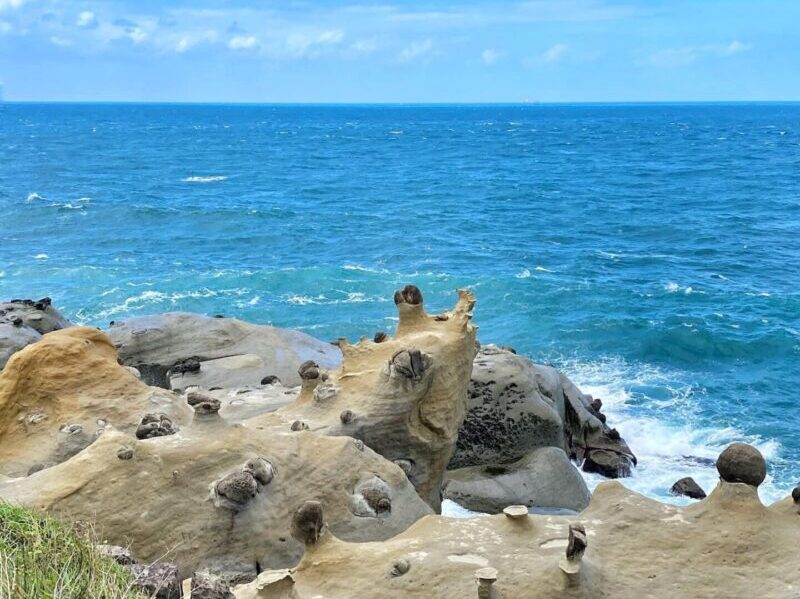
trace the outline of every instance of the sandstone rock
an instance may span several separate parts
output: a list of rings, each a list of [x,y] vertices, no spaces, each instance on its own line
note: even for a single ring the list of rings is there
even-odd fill
[[[289,386],[301,383],[296,371],[299,365],[310,358],[324,367],[334,367],[339,364],[341,354],[337,348],[301,332],[248,323],[230,318],[216,318],[186,313],[168,313],[163,315],[139,317],[116,323],[107,331],[117,348],[124,364],[137,367],[147,383],[167,388],[172,384],[181,389],[194,385],[206,387],[224,387],[258,385],[265,375],[274,375]],[[184,366],[170,372],[175,365],[192,358],[199,364],[199,369],[186,370]]]
[[[2,370],[7,362],[11,355],[20,350],[28,345],[37,341],[41,338],[41,334],[31,327],[23,326],[17,326],[9,322],[0,322],[0,370]]]
[[[689,477],[684,477],[673,484],[670,490],[671,493],[675,495],[681,495],[696,499],[702,499],[707,496],[703,489],[699,486],[693,478]]]
[[[315,545],[308,547],[302,560],[292,572],[263,572],[251,586],[234,588],[236,599],[272,599],[283,597],[324,597],[328,599],[351,599],[355,597],[380,597],[384,599],[428,599],[432,597],[477,597],[475,569],[492,568],[497,572],[492,595],[506,599],[594,599],[598,598],[635,599],[790,597],[800,583],[797,557],[791,549],[800,531],[796,507],[792,512],[763,507],[753,486],[722,481],[707,499],[685,507],[665,505],[636,494],[615,481],[599,484],[588,508],[577,517],[532,515],[523,520],[512,520],[503,515],[467,519],[427,516],[399,535],[378,544],[354,544],[339,540],[334,533],[326,532]],[[399,559],[409,562],[409,572],[400,578],[388,574]],[[559,563],[571,560],[575,576],[563,573]],[[284,580],[282,588],[266,585],[266,581]]]
[[[585,470],[611,477],[629,476],[636,461],[635,456],[617,431],[607,426],[605,416],[600,412],[602,401],[582,393],[568,378],[551,367],[538,365],[506,348],[489,345],[482,348],[475,359],[469,393],[468,412],[459,434],[455,453],[449,465],[450,469],[473,465],[484,465],[514,461],[536,447],[549,446],[565,449]]]
[[[531,508],[553,508],[580,511],[588,505],[591,495],[582,477],[563,450],[555,447],[543,447],[534,450],[516,462],[486,466],[475,466],[449,471],[443,492],[445,497],[473,511],[500,513],[506,506],[518,504]]]
[[[134,585],[143,593],[152,599],[181,599],[181,580],[178,575],[178,569],[175,564],[162,562],[146,565],[134,564],[130,566],[134,576]]]
[[[510,462],[519,459],[534,448],[546,446],[565,448],[564,416],[564,402],[558,373],[552,368],[533,364],[530,360],[492,345],[482,347],[475,358],[470,382],[466,416],[459,433],[455,453],[448,467],[452,469],[475,465]]]
[[[108,426],[134,433],[146,413],[159,412],[176,425],[191,419],[191,409],[171,392],[148,387],[118,363],[116,352],[107,336],[95,329],[84,327],[71,327],[44,335],[41,340],[26,347],[13,355],[0,375],[0,472],[13,476],[24,475],[34,463],[50,466],[70,458],[103,434]]]
[[[761,453],[754,447],[741,443],[734,443],[727,447],[720,455],[716,463],[721,479],[727,482],[739,482],[757,487],[764,481],[767,471],[766,463]]]
[[[174,435],[143,440],[116,430],[108,430],[76,457],[26,478],[0,482],[0,498],[15,503],[39,507],[69,521],[91,521],[99,537],[117,545],[128,546],[143,563],[159,560],[165,555],[178,565],[182,579],[203,568],[217,574],[234,568],[229,563],[249,564],[254,576],[261,569],[295,566],[303,548],[290,534],[292,510],[310,496],[324,503],[327,526],[340,537],[355,541],[380,540],[396,535],[431,510],[417,494],[401,469],[367,448],[359,450],[349,438],[324,436],[310,432],[291,432],[282,420],[273,414],[269,419],[232,425],[220,418],[217,422],[196,424],[190,421]],[[367,474],[381,479],[392,507],[377,517],[359,515],[353,512],[351,496]],[[234,473],[245,477],[250,484],[242,496],[239,485],[227,485],[218,496],[219,483]],[[121,461],[116,455],[120,447],[132,448],[135,458]]]
[[[314,361],[301,365],[302,390],[295,401],[274,413],[299,431],[303,424],[320,434],[349,436],[360,440],[390,461],[403,460],[406,474],[422,498],[436,510],[440,504],[440,488],[446,465],[451,457],[466,408],[466,392],[475,353],[475,328],[471,321],[474,297],[468,292],[461,290],[455,308],[443,319],[430,316],[424,311],[421,291],[408,286],[395,294],[399,317],[396,335],[379,343],[363,338],[358,344],[340,343],[344,361],[340,369],[326,373]]]
[[[594,472],[610,478],[624,477],[629,476],[636,463],[636,457],[617,431],[609,427],[604,420],[597,417],[596,410],[592,405],[594,398],[581,392],[565,375],[560,374],[565,403],[565,426],[567,433],[568,453],[579,462],[583,462],[583,471]]]
[[[0,371],[4,367],[11,355],[28,345],[37,341],[46,333],[71,326],[70,322],[53,307],[49,298],[44,298],[38,301],[28,300],[14,300],[0,304]]]

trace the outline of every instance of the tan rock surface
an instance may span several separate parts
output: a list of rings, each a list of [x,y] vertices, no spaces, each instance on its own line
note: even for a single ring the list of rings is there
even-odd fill
[[[191,409],[172,392],[148,387],[126,368],[118,364],[116,351],[108,337],[96,329],[84,327],[72,327],[47,333],[38,341],[15,353],[0,374],[0,473],[16,476],[27,474],[30,468],[50,465],[63,461],[90,443],[109,425],[123,431],[134,432],[144,414],[149,412],[164,413],[179,426],[191,419]]]
[[[800,559],[793,547],[800,532],[800,516],[783,504],[769,509],[759,502],[756,489],[743,483],[721,483],[707,499],[685,508],[661,504],[638,495],[616,481],[600,484],[588,509],[576,516],[528,516],[520,520],[501,515],[462,520],[430,515],[391,540],[381,543],[350,544],[326,531],[316,545],[309,545],[301,563],[290,573],[291,581],[267,571],[251,584],[236,589],[236,599],[275,599],[279,597],[341,599],[364,598],[399,599],[464,598],[477,597],[476,570],[489,567],[498,570],[492,597],[507,599],[602,599],[701,599],[705,598],[748,599],[755,597],[790,599],[800,596]],[[579,555],[571,562],[565,556],[571,522],[585,527],[588,546],[581,560]],[[405,574],[398,575],[395,565],[404,560],[409,566]],[[281,583],[267,583],[270,578],[281,578]]]
[[[376,540],[391,537],[431,511],[414,491],[401,469],[352,439],[328,437],[309,432],[292,432],[278,419],[278,428],[227,424],[217,415],[198,417],[195,422],[173,435],[144,440],[109,429],[93,444],[68,461],[21,479],[0,481],[0,497],[13,502],[40,507],[71,521],[91,521],[101,539],[111,544],[129,546],[142,563],[162,559],[178,564],[184,577],[217,561],[238,564],[243,568],[278,568],[294,565],[302,554],[302,546],[290,537],[291,512],[306,499],[316,497],[327,506],[326,522],[338,535],[351,541]],[[371,482],[379,485],[391,507],[375,518],[355,515],[364,499],[358,490]],[[267,476],[253,468],[254,477],[242,471],[249,460],[267,466]],[[132,449],[130,459],[120,459],[119,452]]]
[[[341,368],[325,374],[311,365],[306,372],[301,393],[297,400],[275,413],[288,421],[301,420],[313,430],[330,435],[347,435],[361,440],[380,454],[402,466],[420,495],[436,510],[440,504],[440,489],[445,468],[452,455],[457,437],[466,409],[466,393],[476,349],[476,327],[470,322],[475,301],[471,293],[461,290],[454,310],[437,316],[427,315],[423,307],[421,293],[416,287],[408,286],[394,295],[400,316],[396,334],[378,343],[363,338],[358,344],[339,343],[344,357]]]

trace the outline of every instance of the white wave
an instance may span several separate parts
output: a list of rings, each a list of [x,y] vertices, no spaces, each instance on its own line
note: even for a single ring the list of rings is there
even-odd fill
[[[520,279],[524,279],[529,278],[532,276],[531,272],[527,267],[520,272],[515,275],[516,278]]]
[[[536,266],[535,269],[536,271],[550,273],[554,273],[555,271],[548,269],[542,266]]]
[[[377,274],[389,274],[389,271],[385,269],[375,269],[362,266],[362,265],[350,263],[346,263],[341,267],[345,270],[352,271],[356,271]]]
[[[294,294],[287,299],[287,303],[298,305],[303,305],[318,304],[323,303],[326,299],[325,295],[320,295],[313,297],[302,295],[298,295]]]
[[[697,294],[705,294],[705,292],[697,290],[690,286],[683,287],[674,282],[669,282],[664,285],[664,290],[670,293],[676,293],[681,292],[686,295]]]
[[[50,257],[47,254],[43,253],[39,253],[34,256],[34,259],[39,260],[46,260]]]
[[[47,199],[43,196],[42,196],[35,192],[31,192],[33,193],[29,193],[26,199],[26,202],[32,202],[38,200],[42,200]]]
[[[217,182],[226,180],[229,177],[225,176],[218,175],[216,176],[192,176],[182,179],[183,182],[195,182],[200,183]]]
[[[674,504],[687,504],[688,498],[671,496],[668,491],[674,482],[686,476],[691,476],[709,493],[717,483],[719,477],[714,464],[720,452],[729,444],[736,441],[750,443],[759,449],[768,461],[779,458],[780,446],[778,442],[746,434],[732,427],[713,428],[693,426],[702,393],[690,382],[684,381],[679,373],[667,372],[652,366],[628,363],[617,358],[592,363],[568,362],[563,366],[564,372],[583,392],[602,399],[604,412],[610,425],[618,429],[637,457],[638,463],[631,477],[619,481],[629,488],[644,495]],[[788,490],[776,487],[769,476],[758,490],[765,504],[783,498]],[[641,401],[643,393],[634,391],[643,388],[651,389],[652,397],[645,397],[649,407],[657,408],[658,415],[642,414]],[[605,479],[598,475],[583,473],[591,490]],[[659,413],[671,415],[669,421]]]
[[[138,295],[132,296],[127,298],[123,301],[97,313],[96,318],[101,319],[120,314],[124,314],[143,309],[150,305],[155,305],[168,302],[174,305],[184,299],[193,299],[214,297],[219,294],[215,291],[204,287],[203,289],[183,292],[164,293],[159,291],[151,290],[145,291]]]

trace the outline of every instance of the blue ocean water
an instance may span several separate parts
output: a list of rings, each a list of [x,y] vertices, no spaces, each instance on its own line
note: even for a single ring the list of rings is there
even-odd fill
[[[393,106],[328,106],[5,104],[0,106],[0,297],[48,295],[74,321],[101,326],[128,316],[172,310],[218,313],[304,330],[323,339],[369,335],[394,325],[393,289],[408,282],[421,287],[431,311],[450,307],[456,287],[472,287],[478,298],[475,315],[481,341],[507,344],[539,361],[558,364],[585,390],[603,399],[610,419],[641,458],[636,475],[625,484],[650,496],[671,500],[666,490],[679,476],[692,475],[708,489],[717,478],[709,460],[734,439],[755,443],[769,460],[770,478],[760,491],[765,502],[779,498],[800,481],[800,410],[800,104]]]

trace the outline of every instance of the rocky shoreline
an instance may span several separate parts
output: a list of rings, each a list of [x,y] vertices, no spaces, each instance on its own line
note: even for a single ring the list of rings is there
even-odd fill
[[[612,478],[629,476],[636,467],[636,455],[603,415],[602,400],[585,394],[554,367],[535,364],[510,348],[479,344],[472,318],[474,296],[462,290],[452,311],[427,315],[420,290],[408,285],[394,294],[399,318],[395,335],[380,331],[353,344],[342,338],[331,344],[298,332],[221,317],[171,313],[112,322],[105,331],[73,325],[48,300],[13,300],[0,306],[0,499],[43,509],[71,522],[91,522],[110,546],[102,550],[133,569],[141,587],[158,597],[229,597],[525,597],[533,584],[542,597],[664,597],[745,596],[789,597],[800,584],[799,562],[779,545],[800,531],[800,493],[766,509],[755,491],[766,475],[766,463],[753,447],[734,445],[719,458],[720,485],[703,500],[684,508],[667,506],[635,494],[617,482],[602,483],[592,496],[577,468]],[[438,516],[443,498],[494,516],[460,520]],[[691,479],[676,482],[673,492],[701,499],[706,495]]]

